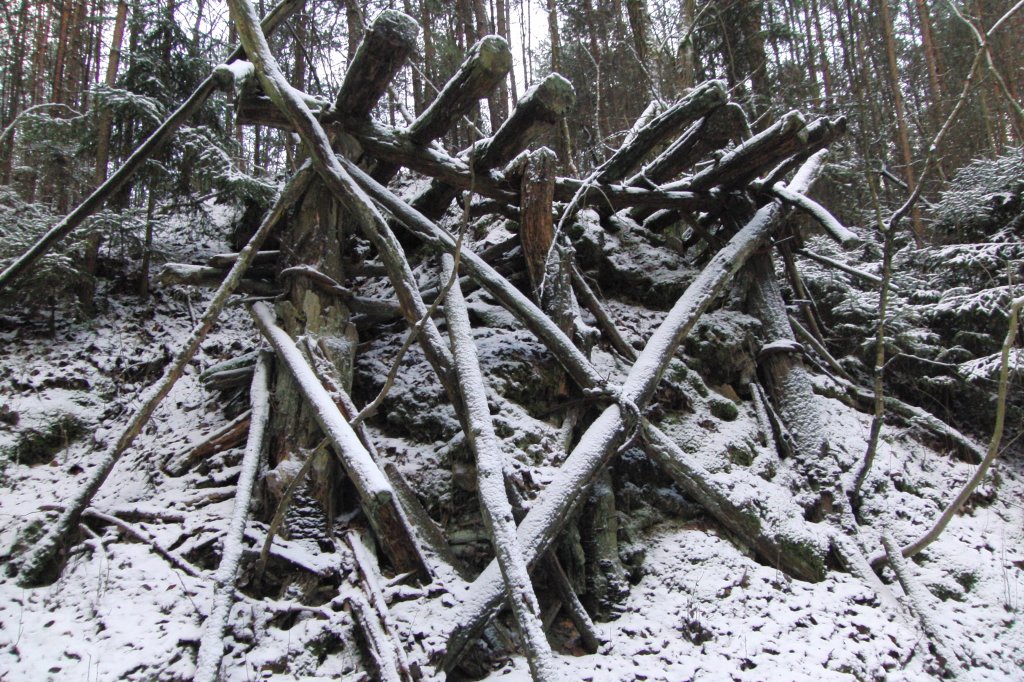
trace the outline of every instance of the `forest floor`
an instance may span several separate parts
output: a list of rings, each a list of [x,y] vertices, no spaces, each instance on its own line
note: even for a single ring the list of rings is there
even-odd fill
[[[204,368],[258,347],[259,337],[241,306],[230,307],[188,370],[93,502],[94,509],[118,515],[173,555],[198,562],[198,574],[188,575],[145,544],[108,526],[86,532],[56,584],[36,589],[18,588],[10,571],[30,529],[44,523],[90,471],[103,445],[116,438],[143,390],[156,379],[202,309],[206,295],[157,289],[148,301],[112,292],[100,314],[88,322],[57,321],[55,337],[48,337],[45,324],[5,316],[0,322],[0,442],[0,630],[0,680],[190,680],[213,585],[208,557],[230,519],[239,451],[220,454],[221,465],[175,478],[161,473],[160,463],[227,423],[220,398],[203,388],[197,376]],[[643,555],[615,619],[596,624],[605,642],[597,655],[581,655],[566,622],[554,621],[554,639],[566,680],[923,680],[936,678],[934,659],[913,618],[893,608],[851,575],[833,570],[821,583],[803,583],[742,553],[711,521],[654,514],[646,524],[635,524],[623,546]],[[929,608],[967,669],[968,680],[1020,680],[1024,654],[1024,462],[999,460],[988,480],[936,543],[910,567],[929,593]],[[233,611],[225,671],[228,680],[362,679],[359,650],[348,639],[345,618],[312,611],[282,616],[279,603],[245,597]],[[920,440],[907,428],[885,426],[873,481],[893,481],[895,489],[870,498],[863,513],[904,542],[920,535],[974,469]],[[523,412],[510,397],[518,390],[502,372],[506,350],[530,346],[482,296],[469,303],[491,326],[477,330],[482,362],[504,411],[506,443],[519,441],[518,464],[540,488],[556,474],[547,439],[524,443],[515,423],[528,422],[557,440],[557,428]],[[752,404],[741,400],[733,412],[712,421],[674,421],[673,431],[691,455],[717,476],[779,465],[774,452],[758,442]],[[436,443],[424,445],[384,424],[374,424],[384,458],[396,462],[433,514],[444,513],[438,491],[451,486],[451,464],[443,454],[450,438],[442,424]],[[458,594],[397,583],[386,589],[399,630],[427,656],[440,645],[445,609]],[[831,439],[843,457],[863,453],[870,419],[833,400],[818,397]],[[281,542],[277,553],[312,571],[336,569],[337,559],[316,546]],[[639,335],[659,320],[661,313],[619,300],[611,308]],[[390,400],[414,399],[423,356],[412,353]],[[489,675],[494,679],[529,679],[524,659],[513,655]],[[381,371],[372,349],[357,370],[357,378]],[[399,328],[376,339],[379,348],[392,348],[402,336]],[[737,448],[752,454],[741,466],[722,454]],[[597,350],[594,360],[614,375],[615,361]],[[661,487],[666,500],[680,497],[666,477]],[[887,571],[885,578],[898,599],[904,594]],[[254,539],[266,528],[252,521]]]

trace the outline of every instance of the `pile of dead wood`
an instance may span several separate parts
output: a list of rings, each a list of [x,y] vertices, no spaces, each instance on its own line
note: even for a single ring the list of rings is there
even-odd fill
[[[589,651],[600,645],[592,622],[550,549],[611,461],[627,448],[642,448],[703,511],[759,559],[801,580],[821,580],[829,566],[843,566],[883,594],[888,590],[873,573],[850,501],[849,478],[830,454],[805,359],[808,345],[825,363],[830,360],[812,309],[806,307],[798,343],[772,264],[773,241],[794,291],[801,292],[798,233],[781,234],[793,209],[807,213],[846,248],[859,239],[807,196],[844,121],[789,113],[755,135],[720,81],[704,82],[671,106],[646,112],[617,151],[585,179],[558,176],[555,153],[530,146],[556,129],[575,98],[570,83],[553,73],[527,91],[506,120],[463,150],[450,154],[437,142],[462,121],[511,69],[510,49],[500,37],[482,38],[428,108],[400,129],[381,125],[370,116],[415,47],[418,28],[409,16],[386,10],[370,26],[333,103],[294,90],[283,77],[264,37],[297,3],[285,2],[261,26],[247,0],[229,0],[242,45],[230,67],[219,68],[117,174],[0,278],[2,287],[100,204],[216,87],[235,88],[239,123],[278,126],[299,134],[307,160],[285,187],[245,249],[202,265],[172,264],[163,271],[162,282],[217,287],[209,309],[114,446],[21,564],[21,579],[26,586],[52,580],[91,499],[186,366],[231,294],[238,290],[262,299],[249,305],[253,320],[273,352],[219,366],[203,377],[219,390],[250,386],[251,409],[200,447],[170,457],[164,471],[179,476],[211,452],[246,442],[236,506],[217,574],[215,600],[200,650],[198,679],[217,678],[260,454],[269,450],[276,491],[268,494],[281,528],[305,506],[319,508],[327,527],[288,531],[333,534],[330,494],[342,475],[352,483],[389,571],[455,594],[446,647],[434,666],[449,672],[501,606],[510,607],[535,679],[554,679],[556,674],[530,573],[553,586]],[[766,518],[715,480],[647,416],[647,408],[681,342],[743,269],[751,282],[750,311],[762,320],[768,339],[758,357],[763,386],[749,387],[764,431],[805,483],[791,510]],[[407,345],[419,344],[453,405],[476,463],[477,487],[496,559],[466,587],[446,560],[446,540],[393,467],[383,461],[364,425],[380,401],[359,408],[349,396],[357,336],[376,324],[404,319],[409,327]],[[603,407],[576,441],[554,480],[531,500],[525,499],[495,435],[463,294],[480,286],[531,331],[563,368],[569,391]],[[703,248],[706,264],[639,351],[629,344],[575,262],[567,227],[584,207],[596,210],[606,231],[676,229],[683,249]],[[379,566],[358,543],[348,542],[356,589],[345,588],[344,602],[365,636],[381,679],[416,679],[427,662],[397,635],[379,587]],[[438,223],[462,193],[467,217],[490,211],[518,223],[518,239],[480,254],[465,247],[463,238]],[[633,365],[622,384],[608,383],[588,357],[594,342],[602,342]],[[402,168],[430,178],[429,185],[407,202],[387,188]],[[386,277],[395,294],[391,299],[361,297],[348,284],[355,277]],[[409,259],[437,258],[442,274],[433,290],[420,290]],[[519,246],[528,283],[519,289],[493,263]],[[345,250],[357,235],[372,246],[372,259],[357,263]],[[580,319],[581,306],[598,322],[599,340]],[[849,400],[864,401],[864,393],[851,385]],[[271,234],[281,247],[259,251]],[[443,313],[446,335],[433,321]],[[805,533],[780,517],[808,526]]]

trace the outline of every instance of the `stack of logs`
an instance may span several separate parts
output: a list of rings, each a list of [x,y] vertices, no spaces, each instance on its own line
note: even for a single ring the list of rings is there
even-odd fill
[[[615,455],[630,447],[641,447],[693,501],[759,559],[800,580],[824,578],[827,554],[881,592],[885,590],[867,565],[836,459],[830,456],[808,376],[766,248],[794,208],[805,211],[845,247],[858,239],[806,195],[823,165],[826,148],[843,131],[844,121],[787,114],[755,135],[720,81],[704,82],[662,112],[641,118],[617,151],[584,179],[557,176],[553,152],[529,147],[556,129],[574,102],[573,87],[557,73],[534,85],[494,130],[453,155],[439,144],[506,75],[513,64],[508,46],[499,36],[483,37],[429,106],[402,129],[381,125],[370,116],[415,47],[418,29],[412,18],[395,11],[382,12],[367,31],[333,103],[296,91],[284,80],[248,0],[228,0],[247,60],[218,69],[212,79],[235,88],[239,123],[280,127],[299,135],[307,157],[242,253],[215,257],[205,266],[172,264],[163,271],[163,282],[218,286],[217,305],[235,288],[264,299],[249,306],[253,319],[277,357],[274,369],[255,372],[252,409],[219,434],[218,448],[250,434],[246,451],[257,458],[265,423],[272,467],[266,487],[291,537],[333,537],[339,475],[347,477],[391,570],[450,591],[457,603],[446,600],[447,644],[432,663],[449,672],[503,604],[511,607],[535,679],[558,679],[557,668],[540,625],[538,603],[527,571],[542,571],[591,652],[600,644],[592,622],[550,549]],[[767,401],[752,392],[777,446],[808,485],[793,508],[765,519],[689,457],[644,413],[683,339],[743,268],[751,281],[750,303],[770,338],[759,358]],[[454,407],[477,465],[479,494],[496,559],[467,586],[443,557],[451,555],[445,539],[394,467],[383,462],[364,424],[377,405],[358,409],[349,396],[359,330],[399,318],[409,323],[408,343],[419,343]],[[525,501],[494,435],[463,297],[467,286],[481,287],[531,331],[563,368],[570,389],[603,407],[578,438],[551,484]],[[584,207],[596,210],[604,229],[660,232],[680,224],[685,249],[703,244],[707,262],[639,352],[629,345],[575,263],[565,228]],[[341,595],[364,632],[381,679],[416,679],[421,664],[395,633],[377,586],[376,564],[350,536],[347,542],[363,589]],[[520,240],[478,254],[438,223],[465,191],[465,217],[485,211],[516,219]],[[594,339],[579,319],[580,304],[597,320],[601,339],[632,365],[622,385],[610,384],[587,356]],[[211,617],[200,653],[202,675],[217,675],[223,622]],[[420,291],[408,255],[441,255],[441,286]],[[75,521],[135,433],[121,441],[62,522]],[[345,285],[356,275],[387,278],[396,295],[390,300],[366,298]],[[529,284],[520,290],[492,263],[520,245]],[[430,183],[408,202],[386,187],[403,168],[430,178]],[[23,570],[25,582],[35,582],[59,542],[48,537]],[[219,388],[236,387],[253,373],[238,362],[207,376]],[[357,233],[371,244],[377,261],[357,264],[347,251]],[[170,458],[165,469],[174,476],[188,470],[205,453],[185,452]],[[238,556],[218,574],[218,595],[230,603]],[[801,286],[793,258],[799,238],[777,243],[795,288]],[[443,303],[447,339],[432,321]],[[281,249],[258,251],[272,232]],[[133,425],[143,423],[156,405],[148,403]],[[247,499],[239,524],[231,526],[241,542]],[[816,342],[813,316],[802,330]],[[174,365],[178,373],[190,356],[184,351]],[[219,309],[204,317],[205,333]]]

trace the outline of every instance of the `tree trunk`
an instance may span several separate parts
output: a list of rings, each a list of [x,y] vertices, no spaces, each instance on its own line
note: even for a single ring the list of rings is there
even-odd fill
[[[878,4],[888,66],[889,85],[894,104],[897,128],[897,139],[903,162],[903,171],[909,194],[913,194],[916,188],[916,181],[913,166],[913,156],[911,148],[903,98],[899,78],[899,72],[892,28],[892,19],[887,0],[881,0]],[[915,242],[918,247],[924,246],[924,228],[919,209],[915,203],[911,216]]]

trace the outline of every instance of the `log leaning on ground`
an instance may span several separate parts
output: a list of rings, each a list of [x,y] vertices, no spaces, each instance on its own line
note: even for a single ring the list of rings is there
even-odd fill
[[[544,681],[557,679],[552,653],[540,621],[540,609],[518,541],[512,507],[506,492],[504,455],[494,429],[465,301],[456,279],[446,298],[446,314],[456,369],[470,428],[465,432],[467,441],[476,458],[478,490],[485,524],[489,531],[497,562],[505,585],[507,600],[515,619],[524,644],[525,652],[533,678]],[[445,279],[455,276],[453,256],[445,253],[442,258]]]
[[[309,404],[315,420],[329,440],[357,491],[361,502],[361,506],[386,554],[398,571],[422,571],[425,576],[429,574],[420,559],[420,553],[406,521],[397,504],[390,483],[377,466],[291,338],[277,325],[274,313],[268,304],[258,302],[249,308],[251,315],[264,336],[293,376],[300,391]]]
[[[177,382],[238,285],[262,244],[278,222],[305,190],[311,177],[310,166],[304,166],[293,177],[282,191],[274,206],[243,250],[215,293],[203,316],[195,326],[181,349],[164,371],[163,377],[146,391],[139,407],[131,418],[114,445],[106,451],[84,485],[78,489],[61,514],[51,525],[45,534],[25,556],[19,568],[18,583],[24,586],[39,585],[55,578],[59,572],[60,555],[69,535],[77,526],[80,517],[124,453],[132,444],[159,405]]]
[[[49,230],[26,251],[0,273],[0,292],[4,289],[58,242],[68,236],[90,216],[98,210],[115,194],[157,149],[170,139],[174,132],[200,109],[212,93],[224,84],[216,72],[206,78],[176,110],[155,130],[146,139],[104,183],[98,187],[69,214]],[[304,5],[305,0],[284,0],[268,13],[261,26],[263,32],[269,36],[294,12]],[[229,62],[245,57],[245,51],[239,46],[233,50],[225,62]]]
[[[238,482],[232,515],[222,545],[221,561],[215,575],[211,609],[204,625],[204,633],[201,639],[194,678],[195,682],[217,682],[224,649],[224,635],[235,592],[235,581],[243,551],[243,537],[248,517],[254,485],[257,477],[265,430],[269,414],[269,359],[265,356],[258,362],[250,390],[252,419]]]

